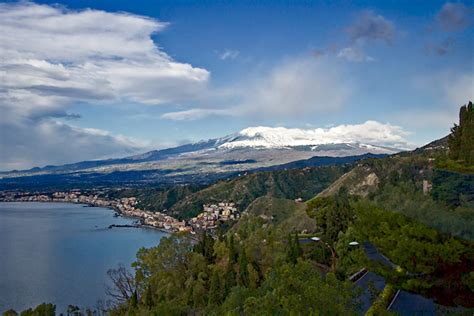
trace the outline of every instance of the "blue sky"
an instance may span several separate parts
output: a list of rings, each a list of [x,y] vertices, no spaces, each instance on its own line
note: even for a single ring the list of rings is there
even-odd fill
[[[2,170],[122,155],[136,151],[223,136],[250,126],[280,126],[298,128],[313,128],[362,123],[369,120],[400,127],[408,144],[417,145],[446,135],[457,116],[458,107],[473,98],[473,1],[267,1],[259,2],[199,1],[71,1],[3,2],[1,12],[5,39],[2,44],[11,62],[1,65],[7,72],[5,86],[0,88],[0,105],[6,115],[0,122],[2,129]],[[29,44],[17,39],[23,38],[36,40]]]

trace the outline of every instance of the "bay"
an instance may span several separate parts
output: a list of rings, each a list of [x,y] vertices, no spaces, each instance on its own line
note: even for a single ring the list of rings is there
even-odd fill
[[[114,217],[115,212],[110,209],[95,207],[88,207],[78,204],[22,202],[0,203],[0,312],[12,308],[18,311],[46,302],[57,304],[57,312],[64,312],[69,304],[85,308],[94,308],[99,300],[105,301],[109,299],[105,294],[105,286],[110,283],[106,271],[121,264],[127,267],[132,263],[139,248],[156,246],[166,233],[154,229],[138,228],[108,228],[110,224],[121,225],[130,224],[134,221],[128,218]]]

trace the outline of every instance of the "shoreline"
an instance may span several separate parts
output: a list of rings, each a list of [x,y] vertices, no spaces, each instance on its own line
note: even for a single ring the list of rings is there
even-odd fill
[[[76,202],[72,201],[62,200],[51,200],[47,201],[31,200],[21,201],[23,200],[14,200],[8,201],[0,200],[0,203],[59,203],[81,205],[84,207],[102,208],[114,211],[114,217],[121,217],[126,218],[132,220],[138,220],[138,224],[120,225],[112,224],[107,227],[108,229],[125,227],[132,228],[153,229],[167,234],[171,234],[175,232],[164,228],[157,227],[150,225],[144,224],[142,221],[142,217],[126,215],[117,208],[113,206],[95,205],[91,203]]]

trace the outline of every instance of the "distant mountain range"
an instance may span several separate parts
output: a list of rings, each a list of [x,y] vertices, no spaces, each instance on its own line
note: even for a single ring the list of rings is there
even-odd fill
[[[230,173],[269,168],[315,157],[324,157],[325,164],[340,163],[347,160],[334,159],[340,157],[352,157],[368,154],[383,155],[401,152],[401,148],[388,147],[381,144],[359,142],[342,139],[326,139],[314,131],[280,128],[254,127],[220,138],[207,140],[166,149],[156,150],[137,155],[116,159],[86,161],[58,166],[49,166],[20,171],[0,172],[0,183],[20,183],[31,180],[42,182],[46,177],[50,181],[64,181],[69,182],[74,179],[94,183],[95,179],[113,178],[113,182],[120,182],[120,176],[127,183],[131,177],[135,180],[141,179],[151,183],[167,182],[170,178],[174,182],[200,181],[199,179],[210,175],[222,177]]]

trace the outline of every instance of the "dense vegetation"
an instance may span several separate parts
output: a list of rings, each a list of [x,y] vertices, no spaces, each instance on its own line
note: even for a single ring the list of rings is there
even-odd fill
[[[35,308],[34,309],[30,308],[19,313],[13,310],[8,310],[4,312],[3,311],[3,316],[19,316],[17,315],[24,316],[55,316],[56,310],[56,306],[52,304],[48,304],[44,303],[39,305]]]
[[[111,197],[130,196],[137,196],[140,202],[139,207],[154,211],[162,211],[166,209],[169,214],[181,219],[188,219],[195,216],[202,211],[202,205],[206,203],[213,203],[225,201],[234,201],[243,212],[256,198],[268,195],[279,198],[294,199],[301,198],[305,200],[310,198],[324,189],[350,169],[352,165],[333,165],[335,166],[312,167],[251,173],[229,180],[221,180],[215,184],[201,190],[196,186],[180,186],[169,189],[134,189],[118,191]]]
[[[368,159],[361,162],[353,169],[335,182],[327,189],[320,194],[320,196],[329,196],[335,194],[342,187],[348,188],[350,194],[364,197],[382,209],[396,211],[443,232],[469,239],[474,240],[474,174],[461,172],[439,167],[438,161],[446,161],[447,153],[446,145],[442,142],[436,142],[413,152],[399,154],[380,159]]]
[[[451,133],[448,141],[449,145],[449,158],[462,164],[467,165],[474,165],[474,110],[473,103],[469,102],[468,104],[461,107],[459,117],[459,125],[455,125],[451,130]]]
[[[191,314],[270,315],[306,314],[337,315],[348,315],[357,313],[357,292],[347,280],[347,276],[365,266],[383,275],[390,281],[391,286],[424,293],[442,301],[443,297],[437,297],[440,288],[448,289],[452,296],[443,298],[445,303],[469,305],[473,300],[472,283],[469,267],[474,263],[474,248],[472,244],[450,237],[400,214],[380,209],[364,199],[352,198],[343,190],[334,196],[315,199],[309,202],[306,216],[304,204],[267,197],[261,203],[273,203],[283,207],[260,207],[256,201],[237,224],[216,240],[204,234],[196,244],[185,236],[176,235],[163,239],[158,247],[140,250],[135,265],[135,286],[122,303],[112,313],[116,315],[170,314],[175,315]],[[354,240],[372,242],[397,264],[400,272],[382,267],[368,260],[361,247],[352,248],[347,244]],[[312,223],[304,227],[306,234],[317,234],[326,245],[314,243],[300,244],[298,235],[288,223],[305,221]],[[449,285],[442,283],[449,279]]]
[[[306,215],[301,205],[288,201],[279,200],[294,210],[289,217],[280,213],[289,211],[282,208],[270,214],[268,209],[263,212],[249,211],[228,233],[215,240],[204,234],[195,246],[184,236],[177,235],[162,240],[159,246],[149,249],[143,249],[139,252],[134,266],[136,270],[136,289],[125,304],[120,305],[113,313],[121,315],[126,313],[147,314],[200,314],[219,315],[227,313],[231,315],[243,314],[252,315],[297,314],[352,315],[355,307],[354,292],[348,281],[338,280],[333,273],[323,274],[320,266],[311,257],[313,248],[305,253],[297,241],[298,237],[292,233],[288,239],[289,228],[286,224],[290,217],[295,217],[299,220],[312,221]]]

